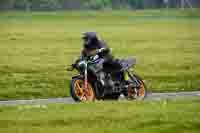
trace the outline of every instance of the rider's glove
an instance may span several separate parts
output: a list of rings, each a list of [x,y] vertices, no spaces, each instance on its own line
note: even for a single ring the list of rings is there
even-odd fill
[[[100,48],[102,49],[98,49],[97,52],[97,53],[101,53],[106,49],[104,48]]]
[[[95,55],[93,58],[93,60],[97,60],[99,57],[99,55]]]
[[[71,65],[73,69],[74,68],[76,67],[76,64],[73,64]]]

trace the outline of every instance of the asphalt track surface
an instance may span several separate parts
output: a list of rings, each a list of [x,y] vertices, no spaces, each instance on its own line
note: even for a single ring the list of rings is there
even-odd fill
[[[27,105],[34,105],[32,104],[40,105],[54,103],[60,103],[71,104],[75,104],[75,103],[71,97],[66,97],[64,98],[57,98],[41,99],[25,100],[14,100],[4,101],[0,101],[0,106],[4,106]],[[180,98],[182,98],[187,99],[185,98],[199,97],[200,99],[200,91],[194,91],[192,92],[185,92],[169,93],[149,93],[145,99],[146,100],[163,100],[167,99],[168,100],[172,100]]]

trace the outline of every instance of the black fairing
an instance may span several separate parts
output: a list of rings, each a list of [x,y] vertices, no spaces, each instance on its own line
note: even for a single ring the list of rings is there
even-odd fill
[[[108,62],[104,63],[103,68],[104,68],[104,72],[109,73],[117,73],[122,72],[129,69],[131,67],[136,64],[136,59],[132,58],[128,59],[125,59],[117,60],[113,62]]]
[[[118,63],[120,62],[105,62],[103,65],[103,71],[106,73],[115,73],[119,72],[122,68],[122,66]]]

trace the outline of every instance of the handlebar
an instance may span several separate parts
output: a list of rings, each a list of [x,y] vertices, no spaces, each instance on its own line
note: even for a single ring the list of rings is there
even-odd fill
[[[65,69],[68,71],[73,71],[74,69],[73,63],[72,65],[70,65]]]
[[[110,50],[106,48],[102,48],[97,50],[96,51],[96,55],[93,57],[91,58],[94,58],[93,61],[92,61],[88,59],[86,59],[87,64],[93,63],[95,59],[96,61],[99,57],[98,54],[108,51]],[[71,64],[73,65],[69,65],[66,70],[69,71],[74,71],[72,70],[76,69],[76,64]],[[83,60],[84,60],[84,59],[83,58]],[[77,61],[77,63],[78,63],[78,62]]]

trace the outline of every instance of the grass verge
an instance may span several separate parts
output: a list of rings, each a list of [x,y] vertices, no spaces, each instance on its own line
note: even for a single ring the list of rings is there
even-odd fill
[[[82,133],[86,132],[89,133],[97,132],[95,133],[103,133],[101,132],[110,133],[110,132],[119,133],[123,132],[130,133],[134,132],[137,133],[145,132],[154,133],[168,133],[175,132],[194,133],[198,133],[200,129],[200,112],[200,105],[199,107],[200,99],[196,99],[184,100],[166,101],[162,101],[126,102],[109,102],[87,103],[66,105],[64,104],[36,105],[29,105],[9,107],[0,107],[0,132],[12,133],[16,133],[18,132],[23,133],[27,132],[32,133],[38,132],[36,133],[47,132],[52,133],[56,132],[61,133],[67,132]]]

